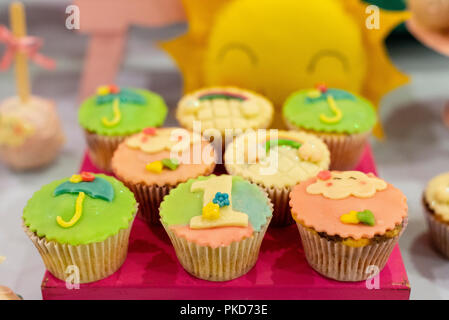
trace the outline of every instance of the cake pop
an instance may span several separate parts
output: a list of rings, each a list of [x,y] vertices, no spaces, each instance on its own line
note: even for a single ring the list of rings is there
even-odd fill
[[[8,287],[2,286],[0,284],[0,300],[21,300],[21,298],[17,295],[10,289]],[[0,256],[0,265],[5,259],[5,257]]]
[[[15,60],[15,74],[18,96],[8,98],[0,103],[0,160],[12,168],[18,170],[34,169],[49,164],[58,154],[64,141],[64,136],[54,103],[45,99],[31,95],[28,67],[28,60],[31,60],[41,66],[50,69],[54,68],[55,64],[52,60],[42,55],[38,52],[43,43],[40,39],[26,35],[26,28],[24,6],[19,2],[13,2],[10,7],[11,32],[4,26],[0,26],[0,41],[6,45],[5,53],[0,63],[0,70],[5,70]]]

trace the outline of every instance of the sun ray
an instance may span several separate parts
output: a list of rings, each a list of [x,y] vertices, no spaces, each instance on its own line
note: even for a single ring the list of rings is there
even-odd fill
[[[232,0],[182,0],[186,13],[188,24],[188,32],[175,39],[159,43],[161,47],[168,52],[177,64],[184,77],[184,92],[189,92],[204,86],[204,77],[203,62],[211,26],[213,25],[216,15],[222,7]]]

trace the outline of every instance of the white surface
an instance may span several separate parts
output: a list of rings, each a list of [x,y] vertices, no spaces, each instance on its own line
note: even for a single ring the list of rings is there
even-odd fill
[[[410,213],[409,226],[400,242],[405,264],[412,287],[411,297],[415,299],[449,299],[449,260],[445,260],[431,248],[426,233],[426,227],[421,208],[421,194],[427,180],[438,173],[449,170],[449,131],[442,124],[439,117],[445,101],[449,99],[449,59],[438,55],[415,42],[411,41],[394,45],[390,52],[398,67],[410,74],[413,78],[412,83],[393,92],[384,99],[381,113],[388,137],[386,142],[373,141],[373,147],[381,176],[402,189],[409,199]],[[50,167],[41,171],[29,173],[14,173],[0,165],[0,254],[8,259],[0,266],[0,284],[8,286],[27,299],[41,299],[40,286],[44,268],[38,253],[21,229],[21,211],[33,192],[52,180],[69,175],[77,170],[85,147],[81,131],[78,127],[76,119],[77,94],[78,84],[86,42],[86,38],[63,29],[64,7],[53,6],[45,9],[38,7],[28,8],[30,30],[46,39],[45,52],[50,52],[59,62],[58,71],[50,72],[33,67],[33,90],[35,94],[54,99],[57,103],[67,137],[67,143],[60,158]],[[173,28],[169,30],[133,30],[131,40],[128,46],[127,58],[117,83],[150,88],[163,94],[171,107],[175,104],[180,95],[181,80],[170,60],[154,47],[153,40],[173,36],[183,28]],[[11,71],[0,75],[0,99],[10,96],[15,91]],[[0,1],[0,24],[7,23],[5,11]]]

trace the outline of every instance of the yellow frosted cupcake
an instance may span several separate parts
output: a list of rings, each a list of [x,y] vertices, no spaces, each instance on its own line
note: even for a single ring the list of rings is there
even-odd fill
[[[449,259],[449,172],[437,176],[429,182],[425,191],[423,200],[426,211],[426,216],[432,240],[436,248]]]
[[[290,213],[289,202],[289,194],[294,186],[316,175],[321,171],[329,169],[330,159],[330,153],[325,143],[316,136],[302,132],[269,130],[263,135],[253,132],[246,133],[238,137],[227,147],[225,155],[225,166],[228,173],[232,175],[237,175],[257,184],[266,191],[274,205],[273,217],[271,225],[276,226],[284,226],[294,223]]]
[[[208,136],[212,135],[215,137],[220,135],[224,138],[226,129],[239,129],[243,130],[247,129],[268,128],[272,122],[273,114],[273,107],[271,102],[264,97],[254,92],[233,87],[212,87],[199,90],[186,95],[179,101],[176,116],[181,126],[189,130],[193,130],[195,121],[201,124],[201,132]],[[230,142],[229,138],[226,142]]]

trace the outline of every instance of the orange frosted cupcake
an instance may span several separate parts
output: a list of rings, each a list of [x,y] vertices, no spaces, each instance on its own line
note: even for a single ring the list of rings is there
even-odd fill
[[[182,128],[147,128],[140,133],[130,137],[119,145],[112,159],[112,171],[134,193],[139,204],[139,216],[151,224],[159,224],[159,206],[166,194],[180,183],[196,177],[211,174],[215,167],[215,154],[212,145],[200,136]]]
[[[367,267],[372,266],[378,267],[378,271],[382,270],[399,238],[407,224],[407,208],[406,198],[401,191],[390,184],[370,174],[354,171],[339,172],[335,171],[322,171],[317,176],[295,187],[291,194],[290,206],[292,207],[292,215],[298,226],[307,260],[311,267],[323,275],[341,281],[360,281],[372,276],[372,270]]]

